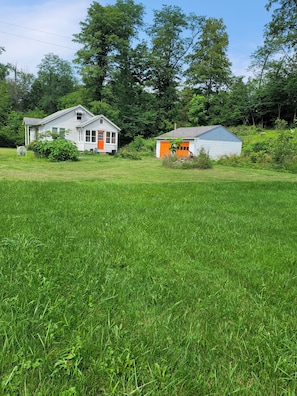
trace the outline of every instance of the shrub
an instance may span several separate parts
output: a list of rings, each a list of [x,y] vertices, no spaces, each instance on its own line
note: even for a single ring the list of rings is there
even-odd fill
[[[279,166],[282,166],[286,160],[295,154],[296,154],[296,141],[292,132],[286,131],[282,131],[279,135],[272,148],[272,157],[275,164]]]
[[[212,162],[209,157],[208,153],[206,153],[202,148],[197,156],[189,157],[183,158],[185,157],[178,157],[175,155],[167,156],[163,158],[162,166],[170,168],[187,169],[211,169],[213,166]]]
[[[242,165],[244,162],[244,158],[236,155],[226,156],[228,155],[223,155],[217,160],[217,164],[221,165],[230,166],[236,167]]]
[[[71,160],[69,161],[77,161],[79,156],[79,153],[77,148],[75,144],[72,142],[65,139],[56,139],[51,142],[51,146],[50,153],[48,157],[49,160],[54,162]]]
[[[142,136],[138,135],[139,136],[135,136],[134,139],[128,146],[131,151],[135,151],[138,152],[143,151],[145,144],[145,140]]]
[[[205,169],[211,169],[213,166],[212,162],[208,154],[208,153],[205,152],[205,150],[201,149],[198,155],[193,157],[192,166],[191,166],[192,168]]]
[[[135,136],[133,141],[121,148],[121,149],[118,156],[134,159],[140,159],[138,158],[133,158],[138,156],[131,155],[131,153],[137,153],[139,158],[139,156],[150,156],[154,155],[155,151],[156,142],[154,138],[152,138],[146,139],[139,135]]]
[[[287,125],[288,127],[288,123],[287,121],[283,119],[277,118],[274,123],[275,124],[275,128],[279,130],[286,129]]]
[[[36,155],[42,158],[47,158],[53,162],[66,161],[68,160],[73,161],[77,161],[79,156],[78,149],[74,143],[65,139],[57,139],[50,141],[43,141],[39,140],[31,143],[27,148],[33,150]]]
[[[126,146],[122,148],[116,153],[116,157],[121,158],[129,159],[134,160],[141,160],[141,157],[139,153],[131,151],[130,151]]]

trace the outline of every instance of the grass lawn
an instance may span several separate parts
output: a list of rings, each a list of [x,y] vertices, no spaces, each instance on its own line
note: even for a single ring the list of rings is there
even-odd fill
[[[0,235],[0,395],[149,395],[153,396],[240,395],[295,395],[297,390],[297,317],[296,175],[266,171],[217,167],[208,171],[164,169],[158,160],[129,161],[106,156],[84,156],[78,163],[50,163],[31,156],[17,158],[14,150],[0,149],[0,194],[1,212]]]

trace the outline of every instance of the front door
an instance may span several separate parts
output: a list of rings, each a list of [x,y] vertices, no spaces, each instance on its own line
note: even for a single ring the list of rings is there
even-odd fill
[[[98,130],[97,139],[97,146],[98,150],[104,150],[104,131],[102,130]]]

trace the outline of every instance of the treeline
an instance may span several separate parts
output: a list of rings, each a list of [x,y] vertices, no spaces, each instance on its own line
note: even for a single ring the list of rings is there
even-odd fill
[[[115,5],[103,6],[95,1],[89,7],[86,19],[80,23],[80,32],[73,35],[73,40],[81,45],[72,64],[51,53],[45,55],[37,69],[37,75],[28,74],[9,64],[0,64],[0,146],[11,146],[24,143],[23,117],[43,117],[56,111],[80,103],[96,114],[104,114],[122,128],[122,144],[130,141],[136,136],[151,137],[170,130],[175,126],[186,126],[220,124],[227,126],[250,125],[273,126],[276,120],[282,120],[292,126],[296,121],[297,95],[297,59],[296,54],[297,32],[297,11],[294,1],[278,0],[269,0],[265,8],[273,10],[271,22],[264,28],[264,45],[251,55],[251,67],[254,76],[246,81],[244,76],[233,76],[228,55],[228,37],[223,20],[185,13],[180,7],[165,5],[159,10],[154,11],[153,23],[145,27],[143,20],[145,10],[142,4],[138,4],[131,0],[117,0]]]

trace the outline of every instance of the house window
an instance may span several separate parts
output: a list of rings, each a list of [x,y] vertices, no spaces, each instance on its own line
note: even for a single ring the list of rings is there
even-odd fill
[[[65,130],[66,132],[65,128],[62,128],[52,127],[52,132],[51,134],[54,139],[59,137],[60,138],[65,138]]]
[[[106,132],[106,143],[111,143],[115,144],[116,142],[116,133],[114,132]]]
[[[103,141],[104,139],[104,131],[98,130],[98,141]]]
[[[100,118],[100,124],[103,124],[103,118]]]
[[[86,130],[86,137],[85,141],[88,142],[96,142],[96,131],[94,131]]]
[[[77,120],[82,120],[82,112],[77,111],[76,113],[77,117]]]

